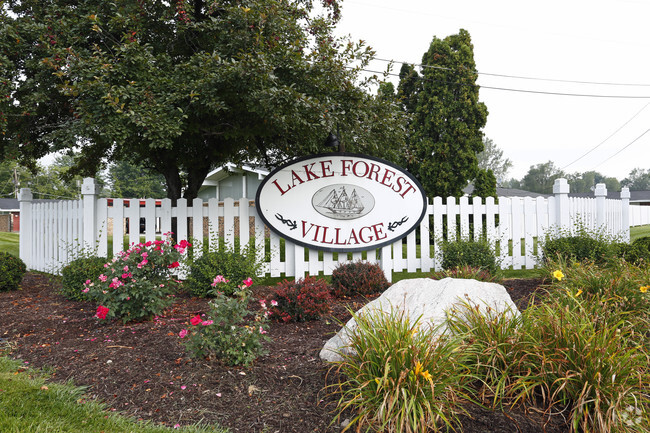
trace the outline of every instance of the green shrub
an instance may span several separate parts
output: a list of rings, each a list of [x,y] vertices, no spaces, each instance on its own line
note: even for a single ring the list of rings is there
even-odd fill
[[[89,280],[94,281],[105,270],[104,266],[108,260],[103,257],[81,257],[72,261],[61,270],[62,277],[61,282],[60,294],[64,296],[67,300],[82,301],[89,300],[88,296],[84,293],[85,283]]]
[[[184,287],[191,295],[200,297],[215,296],[211,293],[211,285],[217,275],[228,276],[232,284],[222,289],[223,293],[228,296],[233,295],[240,283],[246,279],[257,275],[260,265],[253,246],[250,246],[243,249],[241,253],[226,247],[222,247],[215,251],[205,252],[202,256],[195,260],[190,265],[189,274],[184,283]]]
[[[456,268],[443,270],[441,271],[435,272],[431,275],[431,279],[438,280],[446,278],[469,279],[474,279],[478,281],[489,282],[501,282],[501,277],[493,275],[488,271],[480,268],[464,265]]]
[[[22,281],[23,277],[26,272],[26,264],[19,258],[6,252],[0,252],[0,291],[6,291],[17,290],[21,281]]]
[[[628,247],[615,238],[600,231],[596,231],[586,228],[581,222],[577,222],[574,231],[563,230],[550,236],[542,242],[542,246],[541,250],[544,261],[561,259],[568,261],[575,261],[579,262],[590,261],[601,264],[605,263],[613,259],[626,254]]]
[[[479,268],[488,272],[492,275],[496,275],[499,270],[498,262],[493,250],[487,242],[482,240],[478,241],[468,240],[457,240],[455,241],[446,241],[441,243],[442,257],[442,268],[446,270],[467,266],[475,268]]]
[[[191,357],[198,358],[208,357],[218,359],[230,365],[249,365],[256,359],[267,352],[263,347],[263,343],[270,340],[267,335],[266,314],[249,311],[247,307],[249,299],[245,296],[231,298],[218,293],[215,298],[208,303],[208,310],[206,314],[197,314],[190,321],[190,327],[180,331],[179,335]]]
[[[163,313],[166,308],[172,304],[173,299],[170,295],[176,290],[176,280],[173,276],[179,266],[184,252],[190,244],[183,239],[177,245],[172,245],[171,233],[166,233],[164,240],[147,241],[146,243],[132,244],[129,250],[121,252],[108,263],[103,273],[93,280],[87,281],[83,290],[98,305],[96,317],[102,320],[108,320],[119,317],[123,322],[146,320]]]
[[[646,264],[644,265],[650,264],[650,237],[640,238],[636,240],[631,244],[622,244],[627,247],[622,255],[629,262],[641,265]]]
[[[301,322],[318,319],[322,315],[329,311],[329,302],[331,298],[331,292],[325,280],[312,277],[308,277],[297,281],[291,281],[285,280],[278,284],[269,302],[271,306],[269,310],[270,315],[273,319],[286,322]],[[262,307],[266,307],[265,302]]]
[[[385,276],[384,272],[378,264],[365,262],[359,261],[341,264],[334,269],[331,278],[333,290],[336,296],[342,296],[365,295],[379,293],[387,289],[390,285]]]

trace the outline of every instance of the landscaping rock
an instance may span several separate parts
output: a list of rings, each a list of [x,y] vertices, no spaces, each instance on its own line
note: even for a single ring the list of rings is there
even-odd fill
[[[518,316],[519,311],[504,287],[500,284],[481,282],[471,279],[458,279],[448,278],[441,280],[434,280],[427,278],[401,280],[389,288],[378,298],[369,303],[357,312],[357,316],[370,311],[380,310],[388,312],[392,308],[404,311],[410,319],[414,320],[419,317],[422,325],[427,325],[433,328],[440,326],[436,331],[443,332],[446,328],[446,312],[454,305],[464,301],[479,307],[483,312],[489,307],[499,312],[509,311]],[[341,353],[346,354],[351,352],[348,347],[350,340],[350,335],[356,327],[355,319],[351,318],[339,332],[326,343],[320,353],[320,358],[329,362],[337,362],[342,360]]]

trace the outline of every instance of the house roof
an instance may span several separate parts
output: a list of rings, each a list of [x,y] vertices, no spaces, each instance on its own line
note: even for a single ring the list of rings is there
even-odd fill
[[[0,211],[19,211],[20,208],[18,199],[12,198],[0,198]]]
[[[203,186],[216,186],[220,180],[222,180],[228,177],[233,173],[252,173],[257,175],[258,179],[262,179],[268,175],[269,171],[261,167],[253,167],[246,165],[238,166],[233,163],[227,163],[222,166],[210,172],[206,177],[202,185]]]
[[[519,189],[496,187],[497,196],[502,197],[534,197],[532,198],[541,197],[547,197],[552,195],[550,194],[542,194],[523,190]],[[474,190],[474,185],[470,185],[463,189],[463,192],[468,195],[471,195]]]

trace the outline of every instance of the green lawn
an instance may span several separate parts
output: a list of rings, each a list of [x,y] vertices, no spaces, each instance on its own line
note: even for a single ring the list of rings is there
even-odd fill
[[[19,258],[19,233],[0,232],[0,252],[7,252]]]
[[[87,398],[83,392],[83,388],[47,382],[46,377],[39,372],[31,369],[25,369],[19,362],[0,356],[0,429],[4,433],[77,433],[100,432],[123,433],[168,433],[172,432],[197,433],[225,433],[229,431],[219,427],[201,426],[191,426],[177,429],[146,423],[139,422],[106,411],[103,405]]]
[[[635,226],[630,228],[630,241],[632,242],[637,239],[645,237],[650,237],[650,225],[644,225],[642,226]]]

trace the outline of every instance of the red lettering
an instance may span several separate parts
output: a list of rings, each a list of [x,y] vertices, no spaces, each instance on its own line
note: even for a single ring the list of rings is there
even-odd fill
[[[341,176],[347,176],[347,171],[350,170],[350,165],[352,162],[352,160],[341,160],[341,170],[342,168]]]
[[[396,185],[393,186],[392,190],[397,193],[399,193],[404,185],[403,186],[404,177],[401,176],[396,179]]]
[[[409,182],[407,182],[408,188],[401,194],[400,194],[403,199],[404,197],[408,192],[412,191],[416,191],[415,187]]]
[[[293,187],[288,185],[287,186],[287,190],[283,190],[280,186],[279,187],[278,180],[274,180],[272,183],[278,188],[281,193],[281,195],[283,195],[287,192]]]
[[[374,228],[375,235],[377,240],[381,240],[387,238],[387,235],[382,232],[383,224],[384,223],[379,223],[372,226],[373,230]]]
[[[326,237],[328,228],[327,226],[323,226],[323,233],[322,240],[321,242],[325,244],[332,244],[334,240],[326,241]],[[338,236],[338,231],[337,234]],[[338,228],[337,230],[339,230]]]
[[[354,243],[359,245],[359,241],[355,232],[354,227],[351,231],[347,244],[352,244],[352,239],[354,239]]]
[[[320,226],[310,223],[310,225],[309,229],[306,229],[306,226],[307,222],[303,220],[302,221],[302,237],[305,238],[310,231],[311,231],[313,227],[316,227],[316,231],[314,237],[314,242],[315,240],[316,242],[319,229]]]
[[[292,187],[296,185],[296,180],[301,184],[305,182],[298,176],[298,175],[293,169],[292,172]]]
[[[365,177],[367,174],[369,170],[369,168],[368,164],[364,161],[357,161],[353,166],[353,174],[358,177]],[[363,164],[365,168],[365,171],[361,174],[357,173],[357,167],[359,164]]]
[[[316,163],[313,163],[309,165],[304,165],[303,167],[307,176],[307,181],[309,181],[315,179],[319,179],[320,177],[315,174],[312,170],[312,169],[315,164]]]
[[[332,162],[331,160],[326,160],[328,161],[320,161],[321,166],[322,176],[323,178],[335,176],[333,172],[331,172],[331,168],[330,166]],[[325,165],[327,162],[327,166]]]
[[[387,184],[386,182],[391,180],[392,176],[396,173],[395,172],[387,169],[386,170],[383,177],[381,182],[380,183],[388,187],[392,187],[392,183]]]
[[[363,235],[364,230],[371,230],[371,227],[362,227],[359,231],[359,238],[362,243],[367,243],[372,242],[374,238],[372,236],[372,234],[371,234],[369,239],[367,240],[364,239],[364,233]]]
[[[377,182],[379,182],[378,176],[379,178],[379,173],[380,167],[377,165],[373,163],[371,163],[370,170],[367,176],[368,180],[372,180],[371,178],[373,174],[375,175],[375,179],[373,179]]]

